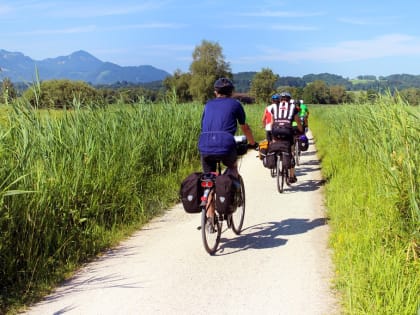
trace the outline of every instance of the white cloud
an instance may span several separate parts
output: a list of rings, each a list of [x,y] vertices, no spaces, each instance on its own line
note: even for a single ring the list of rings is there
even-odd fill
[[[298,31],[314,31],[319,29],[317,27],[307,26],[295,24],[271,24],[266,22],[266,23],[262,25],[252,24],[238,24],[224,25],[220,26],[221,28],[228,29],[233,29],[264,30],[277,30]]]
[[[252,12],[245,12],[233,13],[233,14],[238,16],[257,17],[268,17],[266,18],[274,17],[293,18],[300,17],[321,16],[325,15],[327,13],[323,12],[311,12],[289,11],[272,11],[266,10],[268,11]]]
[[[291,51],[286,53],[282,50],[277,51],[272,49],[266,50],[264,55],[257,57],[266,60],[290,61],[291,62],[306,61],[329,62],[344,62],[362,60],[376,59],[384,57],[400,57],[420,54],[420,39],[415,37],[401,34],[390,34],[367,40],[359,40],[339,42],[336,46],[318,47],[304,51]]]
[[[157,22],[155,23],[137,24],[125,25],[106,27],[99,27],[95,25],[90,25],[57,29],[42,29],[27,31],[11,33],[6,34],[9,36],[21,36],[48,35],[71,34],[97,32],[106,32],[126,30],[135,29],[177,29],[185,27],[185,25],[176,24],[162,23]]]
[[[57,16],[77,18],[90,18],[95,17],[114,16],[118,16],[158,9],[162,6],[163,2],[145,2],[140,4],[130,5],[124,5],[118,4],[107,6],[103,4],[99,6],[97,3],[90,5],[85,2],[82,4],[78,4],[73,7],[69,7],[64,9],[60,8],[54,12],[50,12]]]
[[[97,30],[97,27],[94,25],[86,25],[88,26],[75,27],[71,28],[55,29],[44,29],[34,30],[26,32],[18,32],[13,35],[16,35],[51,35],[64,34],[68,34],[87,33],[92,32]]]
[[[105,28],[106,31],[127,30],[130,29],[177,29],[186,27],[186,25],[182,24],[164,23],[158,22],[154,22],[152,23],[136,24],[124,25],[109,27]]]
[[[365,26],[374,25],[378,26],[383,25],[388,25],[393,24],[398,20],[401,18],[397,16],[376,16],[374,17],[342,17],[337,19],[337,21],[346,24]]]
[[[91,3],[84,1],[75,1],[69,2],[45,1],[22,1],[17,3],[12,7],[10,6],[0,5],[0,14],[4,12],[13,12],[24,15],[29,13],[34,16],[43,16],[67,18],[88,18],[112,16],[121,16],[141,12],[145,12],[159,9],[165,5],[165,1],[143,1],[140,3],[113,3],[101,2],[99,5],[96,1]]]
[[[194,50],[195,46],[193,45],[186,45],[170,44],[167,44],[163,45],[149,45],[145,47],[154,51],[188,51],[192,52]]]

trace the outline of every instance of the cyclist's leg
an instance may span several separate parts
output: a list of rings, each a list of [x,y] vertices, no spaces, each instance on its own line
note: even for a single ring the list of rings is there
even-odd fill
[[[268,142],[271,142],[272,140],[272,134],[271,130],[267,130],[266,133],[266,137]]]
[[[222,163],[227,167],[226,172],[226,174],[228,174],[232,175],[235,179],[233,182],[233,186],[234,186],[236,191],[240,191],[241,187],[239,179],[238,165],[237,160],[237,156],[236,152],[232,152],[231,154],[227,155],[222,158]]]
[[[201,155],[201,162],[202,168],[204,173],[209,173],[214,172],[216,171],[217,163],[213,156],[209,155]]]
[[[289,173],[289,178],[290,176],[289,182],[292,183],[296,182],[297,180],[295,173],[295,163],[291,153],[290,155],[291,157]],[[294,146],[298,144],[295,143],[295,139],[293,136],[290,140],[289,138],[290,148],[290,153],[294,152]]]
[[[201,155],[201,160],[202,168],[204,173],[216,172],[217,164],[217,157],[213,156],[206,155],[202,156]],[[208,198],[207,217],[214,217],[215,213],[215,208],[213,200],[213,193],[211,193]]]
[[[230,154],[222,156],[221,159],[222,163],[227,167],[226,174],[230,174],[231,175],[237,179],[239,174],[238,169],[237,160],[237,156],[236,152],[231,152]]]

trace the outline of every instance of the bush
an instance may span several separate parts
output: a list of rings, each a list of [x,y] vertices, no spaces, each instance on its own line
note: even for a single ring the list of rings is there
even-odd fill
[[[36,84],[24,92],[23,96],[33,107],[40,108],[71,108],[78,107],[82,104],[87,105],[100,105],[103,103],[101,94],[97,90],[86,83],[81,81],[59,80],[51,80],[45,81]]]

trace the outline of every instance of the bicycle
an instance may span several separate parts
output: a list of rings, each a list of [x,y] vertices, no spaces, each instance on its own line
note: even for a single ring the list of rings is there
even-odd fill
[[[279,193],[284,193],[284,184],[290,186],[289,181],[289,164],[292,163],[291,159],[294,159],[293,154],[290,158],[289,146],[288,142],[278,141],[271,144],[271,152],[275,152],[275,168],[270,168],[270,173],[272,177],[276,177],[277,188]]]
[[[285,152],[278,152],[280,153],[276,153],[276,174],[277,188],[280,194],[284,192],[284,183],[286,183],[289,187],[289,171],[288,164],[285,159],[289,159],[289,153]]]
[[[205,188],[201,200],[200,208],[201,210],[201,227],[202,239],[205,250],[211,255],[212,255],[216,252],[219,245],[223,226],[223,221],[227,222],[227,228],[231,228],[237,236],[241,233],[244,221],[245,211],[245,185],[240,174],[237,179],[240,186],[233,192],[234,196],[231,206],[231,212],[227,214],[219,212],[215,206],[216,192],[215,178],[221,174],[221,162],[217,161],[217,172],[209,173],[204,173],[201,178],[201,187]],[[209,202],[211,202],[215,208],[215,214],[213,218],[207,217],[207,210],[209,206]],[[246,153],[247,146],[245,152],[238,150],[238,156]],[[223,173],[226,174],[226,169]]]
[[[299,167],[300,163],[301,149],[299,145],[300,137],[302,134],[296,129],[295,128],[294,143],[294,148],[293,153],[295,161],[295,165]],[[299,117],[299,118],[301,121],[302,127],[304,131],[303,134],[305,134],[306,132],[305,118],[303,117]]]

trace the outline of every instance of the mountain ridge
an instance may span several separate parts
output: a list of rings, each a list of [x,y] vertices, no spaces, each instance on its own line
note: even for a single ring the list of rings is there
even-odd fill
[[[134,83],[145,83],[164,80],[170,74],[163,70],[150,65],[130,66],[120,66],[114,63],[102,61],[91,54],[83,50],[79,50],[65,56],[61,56],[39,60],[35,60],[25,55],[21,52],[11,52],[0,48],[0,76],[7,77],[13,82],[35,81],[37,71],[40,80],[63,79],[87,81],[92,84],[112,84],[123,81]]]

